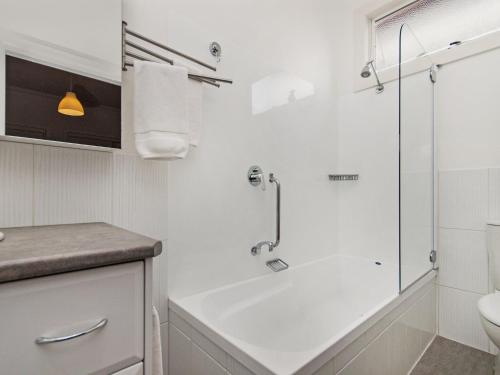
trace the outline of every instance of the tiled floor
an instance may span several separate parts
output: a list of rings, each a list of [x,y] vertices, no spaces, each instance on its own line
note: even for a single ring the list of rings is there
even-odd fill
[[[441,337],[437,337],[410,375],[493,375],[493,370],[494,356],[490,354],[480,351]]]

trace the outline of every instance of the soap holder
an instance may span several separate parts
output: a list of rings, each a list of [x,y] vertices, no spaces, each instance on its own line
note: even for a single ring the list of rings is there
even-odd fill
[[[289,266],[287,263],[280,259],[275,259],[268,261],[266,264],[272,271],[276,272],[280,272],[285,270],[289,268]]]
[[[359,175],[357,174],[332,174],[328,176],[331,181],[358,181],[359,179]]]

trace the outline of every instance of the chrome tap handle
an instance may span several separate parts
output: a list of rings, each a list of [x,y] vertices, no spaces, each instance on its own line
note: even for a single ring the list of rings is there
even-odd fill
[[[261,191],[265,191],[266,188],[264,175],[262,169],[258,166],[251,166],[247,174],[248,180],[251,185],[257,187],[257,186],[261,186]]]

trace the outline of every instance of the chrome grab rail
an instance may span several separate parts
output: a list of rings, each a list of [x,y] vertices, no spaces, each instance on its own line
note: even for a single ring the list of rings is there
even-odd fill
[[[272,172],[269,176],[269,182],[272,183],[276,184],[277,191],[276,194],[276,239],[270,251],[274,250],[274,248],[278,247],[280,243],[280,235],[281,227],[280,223],[281,217],[281,185],[279,181],[274,175]]]
[[[276,184],[277,189],[276,192],[276,238],[274,242],[270,241],[262,241],[257,244],[251,248],[251,254],[255,256],[259,255],[261,252],[263,247],[267,246],[269,251],[272,252],[275,248],[279,246],[280,242],[281,230],[281,185],[279,181],[272,172],[269,176],[269,182]],[[253,186],[264,185],[264,180],[262,177],[262,171],[257,167],[252,167],[248,174],[249,181]]]
[[[60,342],[71,340],[91,333],[95,331],[103,328],[108,323],[108,319],[104,318],[95,325],[91,327],[86,330],[73,334],[65,336],[57,337],[38,337],[35,341],[36,344],[41,345]]]

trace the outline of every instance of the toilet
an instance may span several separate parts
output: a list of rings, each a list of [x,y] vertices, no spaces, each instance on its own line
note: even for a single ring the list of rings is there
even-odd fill
[[[488,223],[487,228],[487,244],[489,260],[490,274],[493,280],[494,292],[481,298],[478,302],[478,307],[480,314],[481,323],[487,335],[497,348],[500,348],[500,222]],[[495,375],[500,375],[500,358],[498,355],[495,361]]]

